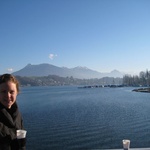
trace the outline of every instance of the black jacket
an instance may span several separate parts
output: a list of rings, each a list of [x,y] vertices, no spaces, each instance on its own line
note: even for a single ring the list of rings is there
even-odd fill
[[[0,150],[25,150],[25,147],[21,148],[19,148],[19,144],[17,139],[16,136],[16,130],[21,129],[23,129],[22,118],[18,108],[17,103],[14,103],[11,108],[12,109],[6,109],[0,102]]]

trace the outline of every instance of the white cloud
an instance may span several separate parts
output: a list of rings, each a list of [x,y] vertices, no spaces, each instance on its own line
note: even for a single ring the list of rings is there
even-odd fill
[[[13,72],[13,69],[12,68],[8,68],[7,71],[12,72]]]
[[[49,54],[49,57],[52,61],[56,56],[57,58],[57,54]]]

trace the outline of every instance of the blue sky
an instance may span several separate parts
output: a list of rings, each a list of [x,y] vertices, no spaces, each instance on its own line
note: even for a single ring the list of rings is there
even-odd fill
[[[0,74],[8,72],[10,73],[21,69],[30,63],[34,65],[44,63],[48,63],[56,66],[72,68],[78,66],[87,67],[87,68],[101,72],[109,72],[115,69],[127,73],[138,73],[142,71],[150,70],[150,0],[12,0],[0,0],[0,51],[1,55],[0,62]]]

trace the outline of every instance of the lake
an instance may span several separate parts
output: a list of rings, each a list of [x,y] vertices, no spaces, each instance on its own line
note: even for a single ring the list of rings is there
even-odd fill
[[[17,100],[24,120],[24,125],[27,131],[27,150],[56,150],[91,149],[122,148],[122,139],[131,139],[131,147],[138,148],[146,147],[150,147],[150,93],[131,92],[133,88],[121,87],[123,88],[111,88],[107,87],[103,88],[92,88],[80,89],[76,86],[61,86],[59,87],[56,86],[52,87],[24,87],[22,88]]]

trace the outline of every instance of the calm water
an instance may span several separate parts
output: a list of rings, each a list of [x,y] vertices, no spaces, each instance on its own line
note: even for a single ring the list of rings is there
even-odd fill
[[[150,93],[142,93],[132,92],[132,88],[103,88],[83,89],[79,89],[73,86],[74,87],[26,87],[21,89],[21,93],[18,97],[18,103],[24,119],[25,128],[27,129],[27,150],[65,150],[80,149],[84,150],[91,149],[118,148],[122,148],[122,139],[131,139],[131,147],[150,147]]]

